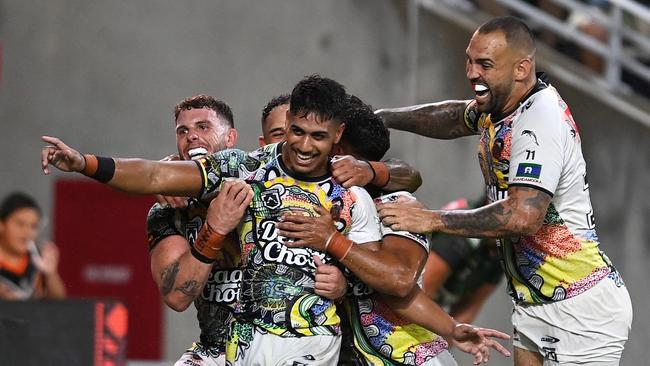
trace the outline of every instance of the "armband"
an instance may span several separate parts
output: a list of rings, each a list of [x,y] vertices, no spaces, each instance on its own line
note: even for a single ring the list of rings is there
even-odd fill
[[[100,157],[90,154],[84,154],[85,166],[81,173],[102,183],[106,183],[112,179],[114,175],[115,171],[115,162],[113,158]]]
[[[211,264],[215,262],[226,238],[226,236],[219,233],[210,226],[206,221],[197,236],[197,238],[191,248],[191,254],[198,260],[207,264]]]
[[[347,238],[337,231],[335,231],[328,239],[326,245],[325,250],[339,260],[343,260],[347,255],[351,249],[354,244],[352,240],[347,239]]]

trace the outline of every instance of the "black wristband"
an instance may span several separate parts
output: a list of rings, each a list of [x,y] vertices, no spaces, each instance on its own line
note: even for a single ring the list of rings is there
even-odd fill
[[[98,163],[96,172],[89,176],[92,178],[102,183],[106,183],[112,179],[114,175],[115,171],[115,162],[113,158],[99,157],[98,155],[97,160]]]
[[[215,259],[209,258],[198,251],[192,246],[191,245],[190,251],[193,257],[194,257],[198,260],[203,263],[209,264],[213,264],[216,260],[216,257]]]

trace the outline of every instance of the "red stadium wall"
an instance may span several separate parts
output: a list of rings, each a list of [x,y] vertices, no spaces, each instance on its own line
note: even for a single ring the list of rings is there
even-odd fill
[[[56,182],[54,209],[54,236],[61,253],[60,271],[70,297],[77,298],[114,298],[123,301],[129,309],[127,355],[128,359],[142,359],[157,360],[161,358],[163,320],[162,315],[162,303],[157,289],[151,277],[146,238],[146,215],[154,201],[152,197],[126,195],[90,180],[60,180]]]

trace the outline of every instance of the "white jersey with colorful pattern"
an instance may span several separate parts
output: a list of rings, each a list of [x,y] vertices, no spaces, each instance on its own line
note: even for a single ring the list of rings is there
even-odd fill
[[[357,187],[346,189],[334,181],[330,175],[316,178],[298,177],[292,175],[282,162],[282,143],[267,146],[248,154],[239,150],[226,150],[197,161],[202,174],[204,185],[201,195],[204,199],[215,194],[224,180],[229,177],[237,177],[248,182],[254,190],[254,197],[238,230],[241,253],[242,279],[239,303],[235,307],[235,316],[241,321],[252,323],[271,333],[284,337],[320,335],[335,335],[340,333],[340,322],[334,303],[314,293],[315,266],[313,255],[320,256],[325,264],[333,260],[328,254],[307,248],[290,248],[284,245],[285,238],[278,235],[277,223],[283,214],[291,212],[316,217],[315,207],[320,206],[331,212],[337,222],[337,229],[355,242],[362,243],[381,240],[378,217],[373,202],[365,190]]]
[[[378,299],[374,290],[366,285],[355,276],[346,270],[349,279],[350,289],[346,306],[349,316],[355,347],[364,358],[366,363],[373,365],[423,365],[429,360],[448,348],[447,342],[441,337],[416,324],[408,322],[397,315],[384,303]],[[382,237],[393,235],[403,237],[412,241],[414,245],[419,245],[428,253],[429,243],[426,236],[403,231],[395,231],[386,226],[382,225]],[[409,192],[394,192],[374,199],[378,203],[394,202],[400,197],[414,198]]]
[[[517,302],[536,303],[557,301],[575,296],[589,289],[613,270],[607,258],[599,249],[599,242],[596,232],[579,132],[569,108],[554,88],[539,80],[532,94],[527,97],[514,112],[496,121],[492,121],[492,116],[481,115],[468,127],[480,135],[479,159],[487,187],[488,198],[492,202],[506,198],[508,187],[513,186],[531,187],[548,193],[552,198],[540,230],[536,234],[502,239],[500,243],[511,294]]]

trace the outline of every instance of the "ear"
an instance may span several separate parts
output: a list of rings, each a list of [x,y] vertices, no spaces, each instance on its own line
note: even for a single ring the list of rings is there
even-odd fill
[[[334,142],[335,144],[339,143],[343,133],[345,129],[345,123],[341,122],[337,129]]]
[[[525,57],[517,62],[515,66],[515,81],[523,81],[528,79],[530,75],[533,70],[533,60],[529,57]]]
[[[259,136],[258,139],[259,147],[263,147],[267,144],[266,143],[263,136]]]
[[[233,128],[230,128],[227,135],[226,148],[233,148],[236,144],[238,136],[237,130]]]

